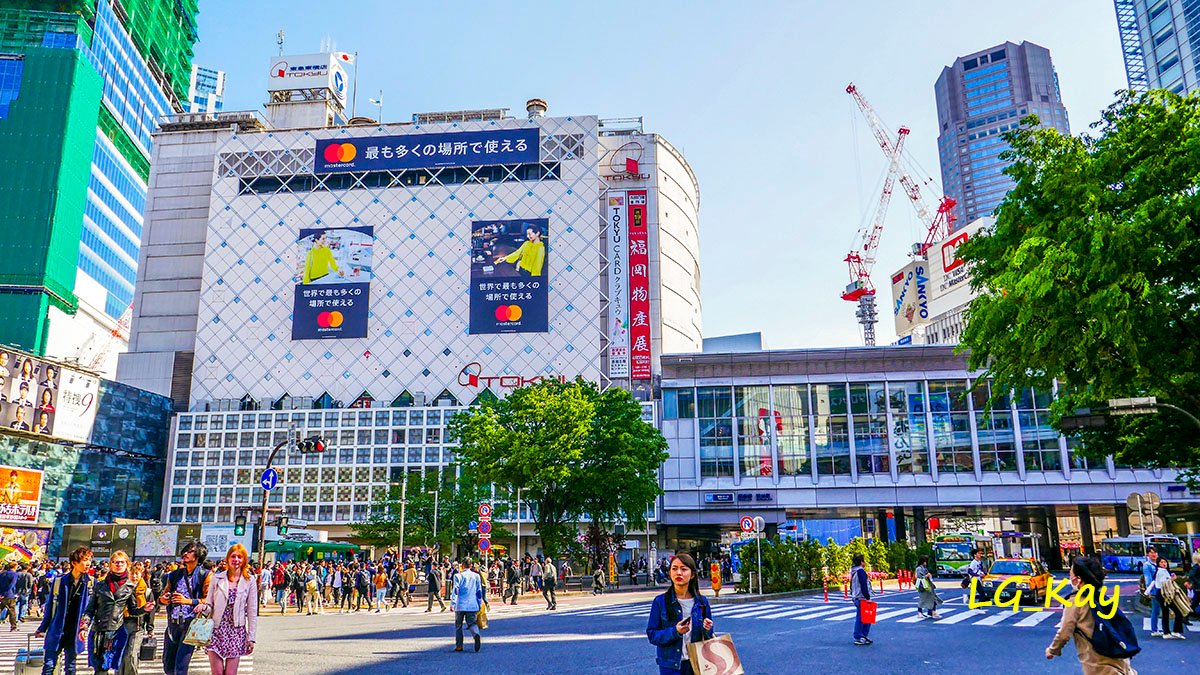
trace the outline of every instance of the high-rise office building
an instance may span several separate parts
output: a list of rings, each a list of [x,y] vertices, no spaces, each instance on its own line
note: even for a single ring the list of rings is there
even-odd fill
[[[1200,4],[1192,0],[1115,0],[1116,15],[1129,87],[1141,91],[1149,89],[1166,89],[1182,94],[1190,93],[1198,88],[1196,61],[1193,51],[1193,42],[1200,42]]]
[[[943,70],[935,85],[939,130],[939,153],[943,188],[946,195],[957,200],[955,229],[992,213],[1012,186],[1011,178],[1001,172],[1009,163],[998,156],[1008,147],[1001,134],[1019,126],[1020,118],[1036,113],[1043,125],[1069,134],[1067,112],[1062,102],[1057,76],[1048,49],[1029,42],[1007,42],[960,58]]]
[[[0,8],[0,176],[0,212],[5,216],[5,240],[0,255],[0,341],[37,354],[71,360],[111,376],[115,371],[115,354],[125,346],[112,337],[133,300],[150,163],[151,138],[160,117],[183,109],[180,103],[187,96],[196,28],[197,0],[25,0]]]
[[[188,95],[188,112],[199,113],[220,112],[223,106],[226,72],[193,65],[192,70]]]

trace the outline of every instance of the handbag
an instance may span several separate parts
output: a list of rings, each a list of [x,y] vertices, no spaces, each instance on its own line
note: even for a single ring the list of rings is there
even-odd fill
[[[140,647],[139,656],[139,661],[151,661],[156,659],[158,647],[158,640],[156,636],[150,635],[145,638]]]
[[[687,648],[690,662],[694,671],[695,675],[744,675],[744,670],[731,636],[725,634],[709,640],[688,643]]]
[[[488,623],[487,604],[482,604],[476,615],[476,625],[481,629],[488,629]]]
[[[876,623],[877,603],[873,601],[864,599],[859,601],[859,607],[862,623],[868,625]]]
[[[207,647],[211,640],[214,628],[214,623],[212,619],[198,616],[193,619],[190,624],[183,642],[186,644],[198,647]]]

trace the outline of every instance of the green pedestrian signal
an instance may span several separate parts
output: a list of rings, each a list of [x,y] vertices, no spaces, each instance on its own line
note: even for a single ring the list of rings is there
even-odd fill
[[[277,530],[279,535],[286,535],[288,531],[288,517],[280,517],[278,521]]]
[[[236,516],[234,523],[234,532],[235,536],[244,536],[246,531],[247,517],[243,514]]]

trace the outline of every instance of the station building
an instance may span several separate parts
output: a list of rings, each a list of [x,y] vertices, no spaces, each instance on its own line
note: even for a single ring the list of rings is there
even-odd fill
[[[270,493],[271,504],[335,538],[349,538],[351,523],[366,519],[371,503],[406,473],[436,470],[455,460],[444,429],[452,414],[479,400],[543,378],[580,378],[630,389],[650,407],[661,353],[700,350],[698,183],[682,154],[660,135],[645,132],[640,119],[605,120],[594,116],[546,116],[547,102],[534,98],[519,117],[500,109],[421,113],[400,124],[345,117],[345,74],[334,53],[272,59],[266,117],[240,111],[164,117],[156,134],[130,346],[118,363],[120,380],[171,397],[176,405],[162,514],[167,522],[225,522],[260,503],[259,477],[270,450],[291,428],[329,438],[332,447],[322,456],[284,456],[281,486]]]
[[[935,345],[668,355],[662,359],[662,430],[670,445],[670,457],[662,468],[664,494],[659,521],[666,549],[715,550],[717,543],[736,530],[741,516],[762,516],[773,527],[798,519],[839,517],[863,520],[882,537],[893,528],[897,538],[927,538],[930,519],[983,518],[1000,528],[1038,534],[1043,555],[1055,567],[1063,549],[1079,548],[1092,553],[1103,538],[1130,534],[1127,498],[1131,493],[1156,492],[1163,500],[1162,516],[1169,531],[1183,536],[1200,534],[1200,494],[1190,492],[1173,471],[1116,465],[1111,459],[1092,463],[1071,453],[1074,441],[1051,428],[1048,413],[1054,392],[1024,390],[988,403],[994,392],[951,346]]]

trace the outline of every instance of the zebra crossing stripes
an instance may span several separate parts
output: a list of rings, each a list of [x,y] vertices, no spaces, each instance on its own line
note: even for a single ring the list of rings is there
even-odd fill
[[[911,607],[906,607],[901,609],[897,609],[885,612],[877,612],[876,622],[885,620],[905,614],[911,614],[916,611]]]
[[[991,626],[999,623],[1009,618],[1009,613],[996,613],[974,623],[974,625]]]
[[[1020,627],[1028,627],[1035,626],[1049,618],[1053,615],[1058,615],[1054,612],[1044,611],[1039,611],[1030,614],[1030,615],[1020,621],[1017,622],[1013,625]]]
[[[1154,630],[1161,628],[1161,624],[1152,627],[1149,617],[1144,617],[1142,627],[1147,634]],[[1184,627],[1186,631],[1193,632],[1200,632],[1200,623],[1193,623]]]
[[[756,617],[762,619],[769,619],[792,618],[796,615],[812,613],[821,611],[824,608],[804,607],[798,608],[795,607],[784,610]]]
[[[986,614],[985,610],[973,609],[963,612],[959,612],[954,615],[939,619],[934,623],[941,624],[956,624],[976,616]]]
[[[915,623],[925,621],[926,617],[919,615],[913,615],[899,620],[898,623]],[[955,607],[954,609],[948,608],[943,608],[941,611],[941,617],[948,617],[958,611]]]
[[[826,607],[818,611],[810,613],[805,615],[793,617],[793,620],[797,620],[801,621],[821,618],[836,613],[840,613],[845,611],[845,606],[833,606],[829,607]]]

